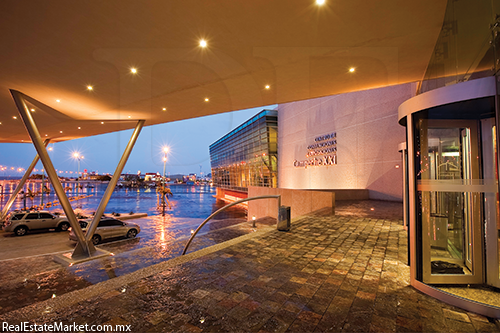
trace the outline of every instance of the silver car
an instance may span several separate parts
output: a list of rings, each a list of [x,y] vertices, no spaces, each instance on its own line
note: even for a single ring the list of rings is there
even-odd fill
[[[134,238],[140,232],[140,228],[137,224],[129,222],[125,222],[109,217],[103,217],[100,221],[92,238],[92,243],[95,245],[99,244],[102,241],[108,239],[121,237]],[[84,233],[86,233],[88,226],[90,225],[91,219],[79,221],[81,226]],[[73,241],[77,241],[77,238],[73,230],[70,229],[69,239]]]
[[[69,229],[70,225],[66,217],[62,215],[57,215],[44,211],[14,211],[8,215],[6,221],[3,225],[3,230],[6,232],[13,232],[18,236],[24,236],[29,230],[50,229],[56,229],[60,231],[65,231]]]

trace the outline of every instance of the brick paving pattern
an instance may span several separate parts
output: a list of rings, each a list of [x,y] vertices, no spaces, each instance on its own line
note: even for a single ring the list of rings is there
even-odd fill
[[[419,292],[409,285],[409,269],[406,263],[406,233],[400,221],[378,218],[347,216],[307,216],[296,222],[289,233],[272,231],[127,285],[70,308],[48,313],[35,321],[39,324],[60,321],[65,323],[110,324],[131,324],[133,332],[499,332],[497,326],[489,319],[445,304]]]

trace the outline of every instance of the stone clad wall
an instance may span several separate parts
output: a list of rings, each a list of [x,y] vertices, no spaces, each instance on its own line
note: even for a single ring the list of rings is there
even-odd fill
[[[335,193],[331,191],[315,191],[299,190],[259,187],[252,186],[248,188],[248,198],[252,197],[266,195],[281,195],[281,206],[291,206],[291,218],[303,215],[324,208],[331,208],[333,214],[335,207]],[[259,218],[268,216],[277,218],[278,214],[278,199],[262,199],[248,202],[248,220],[251,220],[253,216]]]
[[[369,189],[369,199],[402,201],[402,162],[401,155],[398,151],[398,144],[405,141],[405,128],[398,124],[398,105],[415,95],[415,83],[393,86],[278,105],[278,188],[299,189]],[[315,143],[314,139],[330,133],[336,133],[336,156],[337,164],[302,167],[294,167],[294,161],[307,161],[308,146]]]

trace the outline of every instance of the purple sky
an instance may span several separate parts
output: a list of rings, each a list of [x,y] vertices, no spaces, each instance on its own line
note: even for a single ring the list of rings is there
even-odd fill
[[[265,108],[272,109],[277,106],[269,106],[220,114],[158,125],[144,127],[139,137],[132,153],[124,169],[123,173],[137,173],[139,169],[143,174],[147,172],[163,172],[163,157],[162,146],[169,146],[170,151],[167,158],[166,173],[175,174],[200,173],[200,164],[203,174],[210,173],[209,145],[217,140],[227,133]],[[74,152],[80,152],[84,157],[81,161],[80,170],[97,171],[101,173],[113,173],[127,143],[131,135],[132,130],[118,132],[52,144],[53,150],[49,152],[51,158],[56,169],[64,171],[63,176],[73,176],[77,171],[77,162],[72,156]],[[0,165],[9,168],[5,171],[0,171],[0,177],[9,176],[22,176],[23,172],[17,171],[18,168],[27,168],[37,153],[31,144],[13,144],[1,143],[0,148]],[[35,168],[42,169],[42,165],[40,161]],[[12,171],[12,166],[16,171]],[[73,174],[68,173],[73,170]]]

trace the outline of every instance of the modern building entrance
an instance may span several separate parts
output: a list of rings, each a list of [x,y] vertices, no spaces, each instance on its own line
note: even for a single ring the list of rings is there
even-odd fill
[[[406,122],[408,137],[408,167],[410,255],[412,286],[443,300],[449,296],[437,288],[453,285],[458,287],[463,286],[466,294],[469,287],[478,286],[499,297],[500,279],[500,236],[498,182],[497,126],[495,112],[495,78],[486,78],[442,88],[420,95],[402,104],[400,108],[400,123]],[[451,302],[481,312],[474,303],[464,306],[467,300],[456,298]],[[488,309],[500,314],[500,307],[485,302]]]
[[[417,178],[417,193],[422,232],[422,277],[424,283],[467,284],[485,282],[498,286],[498,260],[495,265],[483,265],[483,258],[487,261],[490,256],[498,256],[496,246],[487,247],[488,226],[496,226],[497,214],[495,206],[496,194],[495,154],[493,141],[495,129],[493,118],[479,120],[473,119],[463,120],[424,119],[418,116],[417,127]],[[487,278],[489,270],[497,272]]]

